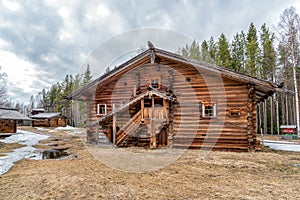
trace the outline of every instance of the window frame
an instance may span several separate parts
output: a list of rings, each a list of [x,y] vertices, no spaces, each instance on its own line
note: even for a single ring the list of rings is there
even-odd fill
[[[202,117],[205,118],[216,118],[217,116],[217,103],[213,102],[209,102],[211,103],[202,103]],[[212,115],[206,115],[206,107],[209,107],[207,106],[212,106]]]
[[[151,78],[149,82],[150,82],[150,86],[155,89],[159,89],[160,89],[161,85],[161,80],[158,76],[157,78]],[[157,81],[157,88],[155,86],[154,88],[152,83],[155,81]]]
[[[232,118],[240,118],[241,116],[241,110],[239,109],[231,109],[229,113],[229,116]]]
[[[97,115],[106,115],[107,113],[107,104],[97,104]],[[101,108],[100,110],[101,106],[104,106],[104,113],[100,113],[100,112]]]

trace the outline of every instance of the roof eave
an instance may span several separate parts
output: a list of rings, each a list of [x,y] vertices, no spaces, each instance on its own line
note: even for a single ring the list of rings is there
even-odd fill
[[[70,95],[69,95],[64,99],[73,100],[71,99],[80,100],[81,95],[82,96],[84,96],[84,92],[86,94],[88,94],[89,89],[90,90],[94,91],[93,88],[97,87],[98,83],[99,83],[111,78],[124,69],[125,69],[129,66],[142,60],[149,56],[150,56],[151,50],[149,49],[145,51],[132,58],[127,61],[109,72],[105,74],[104,74],[87,85],[79,89]]]

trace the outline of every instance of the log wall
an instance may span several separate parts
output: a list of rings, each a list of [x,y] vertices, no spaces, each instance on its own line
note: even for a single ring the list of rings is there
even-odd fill
[[[17,124],[16,120],[6,120],[2,119],[4,120],[0,120],[0,133],[16,133],[17,125]]]
[[[220,76],[201,71],[192,66],[172,62],[167,59],[161,59],[161,64],[148,64],[139,66],[119,76],[115,76],[105,85],[99,84],[95,94],[94,99],[89,106],[90,112],[89,118],[95,122],[101,116],[97,114],[97,104],[107,104],[107,113],[111,112],[113,104],[117,107],[130,101],[138,90],[145,90],[151,79],[159,79],[161,89],[166,88],[172,90],[177,100],[176,104],[172,106],[173,110],[171,112],[172,118],[172,122],[169,128],[169,138],[174,147],[183,148],[199,148],[236,151],[248,151],[255,148],[256,134],[256,103],[255,99],[254,88],[250,89],[246,83],[239,82]],[[205,117],[202,113],[202,104],[216,104],[217,117]],[[126,123],[126,119],[117,118],[117,123],[119,127]],[[128,117],[130,117],[130,111],[128,111]]]
[[[54,117],[54,118],[38,119],[33,120],[32,122],[32,126],[35,127],[51,127],[66,126],[66,119],[62,117]]]

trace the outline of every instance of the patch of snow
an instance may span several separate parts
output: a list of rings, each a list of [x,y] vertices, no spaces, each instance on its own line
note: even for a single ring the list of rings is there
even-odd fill
[[[16,149],[12,152],[6,153],[6,156],[4,156],[0,157],[0,175],[6,173],[13,165],[13,163],[18,161],[26,157],[29,157],[37,150],[32,146],[36,144],[41,140],[43,140],[49,138],[49,136],[45,135],[36,134],[29,131],[19,130],[18,133],[4,139],[0,140],[1,142],[8,143],[18,143],[22,144],[27,145],[27,146]]]
[[[265,146],[267,146],[271,148],[272,149],[276,150],[291,151],[300,152],[300,144],[294,142],[278,141],[269,140],[265,140],[261,143]]]
[[[57,131],[70,131],[77,130],[77,128],[67,125],[66,127],[58,127],[54,129]]]
[[[53,130],[58,131],[63,131],[68,134],[74,135],[77,134],[82,134],[83,132],[74,127],[67,125],[69,126],[63,127],[58,127]]]
[[[73,131],[75,132],[71,132],[69,133],[76,134],[82,134],[84,132],[80,131]]]
[[[38,127],[36,127],[34,128],[40,131],[48,131],[49,129]]]

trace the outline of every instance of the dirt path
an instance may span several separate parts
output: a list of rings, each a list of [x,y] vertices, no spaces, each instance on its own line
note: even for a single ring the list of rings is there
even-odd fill
[[[300,153],[284,152],[277,152],[266,149],[262,152],[252,153],[211,152],[204,158],[199,157],[199,151],[189,150],[178,160],[162,169],[147,173],[129,173],[120,171],[107,167],[90,154],[83,144],[81,139],[76,134],[72,135],[62,132],[46,132],[44,133],[53,135],[48,141],[42,141],[40,145],[47,143],[55,142],[69,147],[68,151],[71,155],[68,159],[56,160],[31,160],[25,159],[20,161],[7,173],[0,177],[0,199],[4,200],[17,199],[300,199],[300,168],[293,164],[300,164]]]

